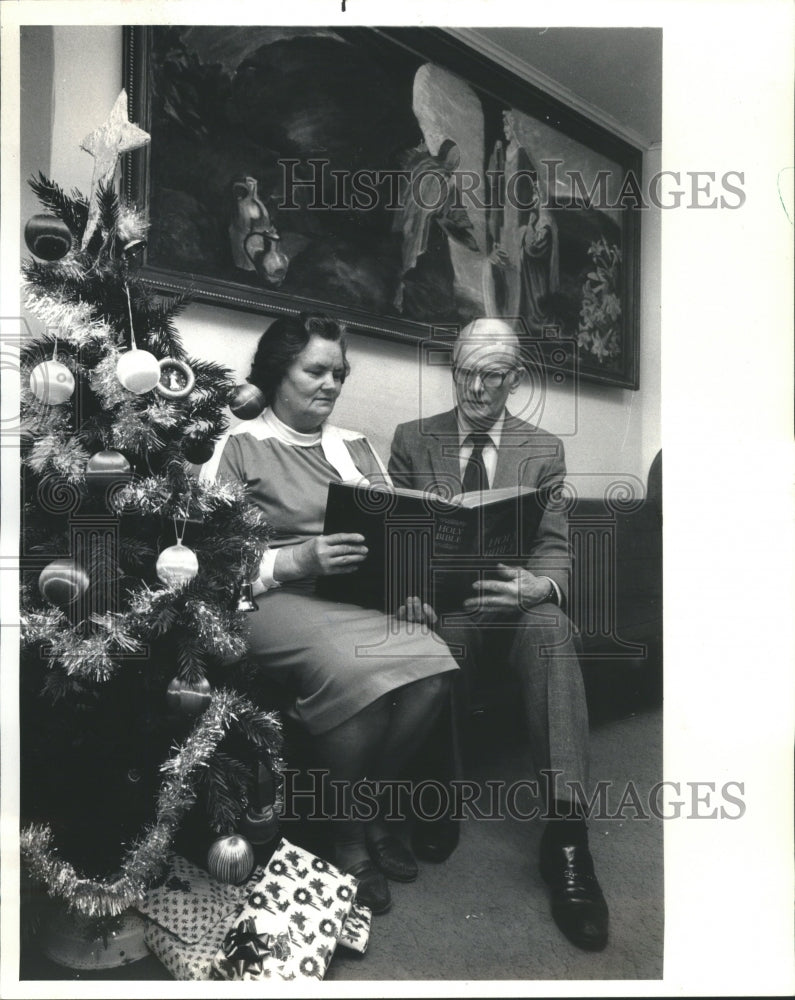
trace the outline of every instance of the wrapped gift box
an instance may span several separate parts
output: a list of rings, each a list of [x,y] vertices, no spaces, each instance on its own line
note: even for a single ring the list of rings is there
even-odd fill
[[[276,880],[269,868],[275,860],[280,879],[283,872],[293,872],[293,878],[304,872],[308,883],[313,882],[319,873],[328,873],[329,879],[338,878],[355,893],[355,880],[341,874],[332,865],[282,840],[268,867],[256,868],[247,882],[240,886],[224,884],[212,879],[206,872],[179,855],[172,856],[167,877],[161,885],[149,891],[139,909],[146,918],[145,939],[147,945],[177,980],[208,980],[222,973],[212,967],[230,931],[263,900],[272,900],[272,892],[267,886]],[[372,914],[366,907],[348,905],[344,922],[328,954],[329,960],[337,943],[342,944],[361,953],[366,951]],[[299,921],[302,908],[293,903],[282,911],[275,904],[269,912],[288,918],[295,912]],[[291,858],[301,859],[299,868],[292,867]],[[337,911],[349,900],[338,900]],[[299,945],[290,938],[291,950]],[[293,938],[299,932],[293,923]],[[285,905],[282,894],[277,904]],[[294,890],[299,886],[288,879]],[[275,931],[285,933],[282,926]]]
[[[326,861],[283,840],[268,863],[258,884],[248,895],[244,908],[236,917],[213,962],[213,977],[232,980],[241,980],[323,978],[352,911],[357,887],[356,879],[341,872]],[[369,927],[370,911],[362,907],[354,919],[348,937],[361,952],[365,926]]]

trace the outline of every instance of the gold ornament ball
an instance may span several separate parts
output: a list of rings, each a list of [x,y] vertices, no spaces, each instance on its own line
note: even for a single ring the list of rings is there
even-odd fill
[[[207,860],[207,870],[211,877],[221,882],[229,884],[241,884],[251,875],[255,862],[254,851],[252,846],[247,839],[236,834],[219,838],[209,848]]]
[[[72,245],[72,236],[68,226],[62,219],[44,214],[38,214],[30,218],[26,224],[24,234],[26,244],[31,253],[40,259],[50,262],[63,258],[69,251]]]
[[[45,599],[56,606],[63,607],[72,603],[86,591],[90,585],[90,579],[87,573],[82,569],[71,559],[63,558],[52,561],[41,571],[38,582],[39,590]]]
[[[36,365],[31,372],[29,382],[31,392],[41,401],[49,405],[60,405],[66,402],[73,394],[75,387],[75,380],[71,371],[63,364],[55,360],[49,360]]]
[[[250,383],[246,382],[237,385],[229,402],[229,406],[232,413],[242,420],[253,419],[260,415],[265,408],[266,404],[265,396],[259,388]]]
[[[160,365],[154,355],[146,351],[133,349],[122,354],[117,364],[116,374],[121,384],[130,391],[138,395],[143,394],[155,388],[160,380]]]
[[[192,549],[179,543],[164,550],[160,555],[156,564],[156,572],[159,579],[166,585],[175,589],[182,587],[195,578],[198,572],[198,560]]]
[[[198,715],[204,712],[210,704],[211,696],[211,685],[205,677],[196,682],[192,682],[176,677],[169,683],[166,694],[166,702],[171,711],[184,715]]]

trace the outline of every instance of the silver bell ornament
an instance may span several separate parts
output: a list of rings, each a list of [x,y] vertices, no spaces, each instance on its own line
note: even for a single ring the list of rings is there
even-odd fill
[[[127,268],[132,269],[139,268],[143,262],[144,253],[148,242],[142,238],[133,238],[124,244],[121,250],[121,258]]]
[[[259,609],[253,598],[253,586],[250,582],[241,584],[236,609],[237,612],[253,612]]]

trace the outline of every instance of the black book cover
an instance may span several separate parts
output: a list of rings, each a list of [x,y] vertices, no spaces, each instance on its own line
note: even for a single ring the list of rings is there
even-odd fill
[[[322,577],[317,580],[317,593],[325,598],[393,612],[410,596],[419,596],[439,613],[457,610],[465,598],[474,594],[472,583],[495,568],[497,563],[523,562],[529,555],[545,506],[548,491],[526,488],[487,491],[483,494],[462,494],[449,500],[423,491],[329,483],[323,534],[358,533],[365,537],[369,556],[353,573]]]

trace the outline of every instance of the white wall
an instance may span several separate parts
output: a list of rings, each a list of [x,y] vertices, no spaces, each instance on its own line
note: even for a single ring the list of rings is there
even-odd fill
[[[601,492],[603,478],[629,473],[644,482],[649,465],[660,445],[660,235],[658,215],[644,212],[641,253],[641,319],[640,390],[635,392],[582,382],[576,397],[569,391],[550,387],[537,410],[538,395],[530,400],[536,422],[565,437],[569,470],[576,486],[578,475],[586,493]],[[44,107],[43,87],[22,96],[22,178],[42,169],[65,188],[89,189],[93,159],[78,147],[82,138],[106,117],[121,87],[121,29],[113,26],[77,27],[56,26],[52,30],[52,67],[41,66],[41,72],[50,72],[53,82],[50,107]],[[421,370],[416,349],[410,345],[372,339],[360,335],[349,338],[352,374],[333,416],[336,423],[365,430],[385,458],[395,424],[448,406],[451,401],[449,374],[437,368]],[[257,339],[267,322],[266,317],[194,303],[177,322],[188,352],[229,365],[244,379]],[[23,138],[41,130],[51,131],[50,163],[31,162],[42,150]],[[659,148],[646,153],[644,169],[648,174],[659,168]],[[47,61],[46,46],[38,46],[37,58]]]

